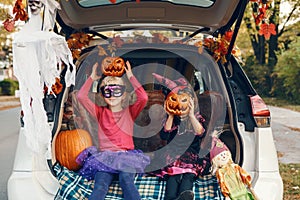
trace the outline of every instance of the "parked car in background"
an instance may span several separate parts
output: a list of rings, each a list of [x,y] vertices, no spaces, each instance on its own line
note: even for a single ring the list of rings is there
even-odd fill
[[[10,200],[27,199],[68,199],[72,189],[77,192],[76,186],[86,184],[87,190],[81,189],[82,194],[85,198],[91,186],[76,177],[69,186],[62,185],[62,172],[64,168],[57,163],[55,140],[60,132],[67,129],[72,125],[79,129],[84,129],[90,133],[94,142],[97,141],[97,132],[94,119],[90,117],[77,101],[76,94],[91,72],[92,67],[95,62],[100,62],[106,57],[121,57],[125,60],[129,60],[133,68],[133,72],[148,94],[149,101],[135,123],[135,133],[134,138],[136,148],[141,149],[153,159],[153,164],[148,167],[148,171],[157,170],[155,155],[163,149],[165,144],[159,137],[159,131],[162,127],[161,123],[162,115],[154,115],[162,110],[167,87],[153,78],[153,73],[159,74],[173,80],[184,78],[194,90],[199,103],[198,105],[200,113],[206,120],[204,124],[206,131],[201,143],[200,155],[204,158],[208,155],[210,150],[212,133],[218,132],[220,138],[228,147],[232,154],[233,161],[250,173],[254,190],[261,200],[281,200],[283,196],[283,184],[279,172],[277,155],[270,125],[271,121],[269,109],[251,84],[234,54],[235,50],[234,41],[248,0],[200,0],[182,1],[178,0],[150,1],[139,1],[119,0],[114,3],[104,0],[79,0],[69,1],[61,0],[56,19],[54,31],[65,37],[71,49],[76,67],[76,75],[75,84],[69,87],[64,83],[65,77],[65,70],[61,71],[59,84],[60,90],[58,94],[46,93],[43,99],[43,103],[51,130],[52,158],[46,158],[42,155],[33,153],[26,143],[24,132],[27,123],[21,128],[13,171],[8,183],[8,196]],[[90,92],[90,97],[100,104],[98,84],[96,80]],[[213,191],[214,195],[220,194],[217,199],[223,199],[219,191]],[[80,198],[79,193],[73,194],[73,198]],[[108,199],[117,199],[117,197],[108,197]],[[216,187],[211,190],[220,190]],[[71,181],[69,177],[65,182]],[[211,180],[209,173],[207,177]]]

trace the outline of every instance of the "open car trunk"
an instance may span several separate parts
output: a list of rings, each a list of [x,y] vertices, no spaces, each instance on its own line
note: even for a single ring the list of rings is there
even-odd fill
[[[165,97],[165,87],[154,79],[152,73],[160,74],[174,80],[182,77],[186,79],[194,90],[197,98],[199,111],[205,120],[204,124],[205,134],[200,143],[201,149],[199,153],[202,158],[208,161],[205,171],[197,180],[194,187],[196,199],[210,198],[223,199],[219,186],[215,177],[208,173],[209,165],[209,159],[206,159],[209,154],[211,146],[211,137],[214,132],[222,133],[220,137],[226,144],[232,153],[232,156],[235,162],[241,162],[241,148],[238,133],[231,124],[231,110],[227,108],[229,102],[226,90],[227,90],[222,78],[217,78],[225,75],[224,67],[218,65],[205,50],[199,55],[198,48],[192,45],[174,44],[156,44],[142,43],[140,44],[125,44],[115,52],[117,56],[130,61],[133,72],[148,94],[148,102],[144,109],[140,114],[135,122],[134,131],[134,140],[136,149],[140,149],[151,158],[151,164],[147,166],[145,174],[137,176],[135,181],[138,189],[144,199],[163,199],[164,193],[165,181],[158,177],[153,176],[152,172],[158,169],[156,166],[160,161],[156,156],[165,149],[166,141],[160,139],[159,132],[163,127],[162,123],[165,116],[163,109],[163,104]],[[89,132],[93,139],[93,144],[97,147],[97,122],[88,113],[78,101],[76,95],[78,91],[89,76],[93,65],[97,61],[101,62],[104,56],[99,58],[99,50],[98,46],[88,47],[77,62],[77,69],[75,86],[65,91],[67,97],[61,102],[63,105],[61,111],[63,116],[57,130],[53,132],[53,147],[55,150],[55,138],[60,131],[66,128],[69,123],[75,124],[76,128],[83,129]],[[76,172],[63,167],[56,162],[54,154],[51,163],[54,175],[57,177],[62,186],[57,193],[57,199],[64,198],[71,199],[80,196],[88,197],[92,190],[93,185],[93,181],[86,180],[79,176]],[[95,81],[89,93],[90,99],[101,105],[102,103],[99,93],[99,83]],[[108,199],[122,199],[121,190],[116,181],[111,187],[108,195]],[[131,101],[135,101],[135,96],[131,95]],[[107,45],[101,45],[106,49]],[[130,95],[132,91],[128,91]]]

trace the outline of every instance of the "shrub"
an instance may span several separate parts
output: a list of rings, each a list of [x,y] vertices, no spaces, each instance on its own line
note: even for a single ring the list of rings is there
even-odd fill
[[[0,90],[2,95],[14,95],[15,93],[15,89],[16,91],[19,87],[18,82],[11,79],[4,79],[4,80],[0,82],[0,86],[1,90]]]
[[[268,66],[266,65],[261,65],[256,62],[254,56],[249,56],[247,59],[243,68],[247,75],[253,86],[257,91],[260,95],[269,97],[271,95],[270,90],[271,90],[270,81],[270,70]]]
[[[300,84],[299,80],[300,72],[300,64],[299,66],[300,58],[300,39],[298,36],[298,41],[295,42],[291,44],[289,49],[283,52],[282,53],[282,54],[278,56],[278,62],[276,66],[275,67],[274,74],[276,74],[277,82],[278,83],[274,85],[274,90],[284,91],[282,92],[285,94],[280,94],[285,98],[295,103],[300,103]]]

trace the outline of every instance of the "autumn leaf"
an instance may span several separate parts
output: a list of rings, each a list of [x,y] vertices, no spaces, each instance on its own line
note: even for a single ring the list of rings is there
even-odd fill
[[[233,32],[234,31],[230,30],[226,32],[225,33],[223,37],[224,39],[230,42],[233,34]]]
[[[271,35],[276,35],[275,25],[273,23],[269,24],[263,23],[265,24],[261,24],[259,32],[259,35],[263,35],[264,36],[266,40],[270,40],[269,39]]]

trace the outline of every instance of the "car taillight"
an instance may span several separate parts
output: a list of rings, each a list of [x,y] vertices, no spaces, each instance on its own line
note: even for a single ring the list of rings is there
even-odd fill
[[[258,127],[270,127],[270,112],[267,106],[263,100],[259,95],[255,95],[255,96],[250,97],[251,104],[252,106],[252,110],[253,116],[255,120]]]

